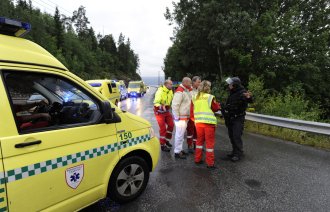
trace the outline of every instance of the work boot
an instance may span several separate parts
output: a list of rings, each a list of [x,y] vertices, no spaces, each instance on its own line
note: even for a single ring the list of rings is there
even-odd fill
[[[195,160],[195,163],[197,165],[203,164],[203,163],[202,159],[201,161],[196,162]]]
[[[213,170],[217,168],[213,165],[209,166],[208,164],[207,168]]]
[[[168,141],[166,141],[166,145],[171,148],[172,146],[172,144]]]
[[[165,152],[170,152],[171,149],[167,146],[165,145],[161,145],[161,150]]]
[[[175,158],[184,159],[186,159],[186,156],[181,152],[179,153],[175,153]]]

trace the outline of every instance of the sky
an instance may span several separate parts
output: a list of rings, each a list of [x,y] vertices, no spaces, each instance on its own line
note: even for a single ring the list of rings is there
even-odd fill
[[[163,60],[166,56],[167,50],[172,44],[170,38],[173,34],[173,26],[169,26],[169,22],[165,19],[164,14],[167,7],[172,8],[172,1],[176,2],[179,0],[32,0],[32,5],[43,11],[53,14],[57,5],[61,14],[68,16],[72,16],[72,12],[78,9],[81,5],[85,7],[87,16],[95,32],[103,35],[112,34],[117,42],[119,35],[122,32],[126,39],[129,38],[131,42],[131,48],[139,55],[140,63],[139,70],[142,76],[163,76],[162,66],[164,66]]]

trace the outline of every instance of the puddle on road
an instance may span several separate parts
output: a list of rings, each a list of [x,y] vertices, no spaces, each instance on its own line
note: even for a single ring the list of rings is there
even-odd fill
[[[254,188],[260,188],[261,186],[261,182],[253,179],[248,179],[244,181],[246,185],[247,184],[249,187]]]
[[[251,179],[247,179],[244,181],[251,189],[252,190],[248,190],[249,195],[254,199],[257,199],[267,196],[267,192],[262,190],[258,190],[261,188],[261,182],[257,180]]]

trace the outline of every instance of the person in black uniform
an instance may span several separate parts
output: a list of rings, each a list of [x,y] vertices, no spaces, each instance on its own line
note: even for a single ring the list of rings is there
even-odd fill
[[[222,107],[222,113],[224,117],[226,125],[228,129],[228,133],[232,146],[232,150],[231,154],[227,155],[231,161],[235,162],[240,160],[243,155],[243,150],[242,133],[243,133],[246,111],[248,104],[252,102],[252,94],[248,91],[242,86],[241,81],[238,77],[234,77],[226,79],[229,89],[229,96],[224,107]]]

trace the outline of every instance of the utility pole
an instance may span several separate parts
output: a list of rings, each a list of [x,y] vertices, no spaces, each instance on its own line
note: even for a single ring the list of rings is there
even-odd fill
[[[160,84],[160,71],[158,71],[158,87]]]

